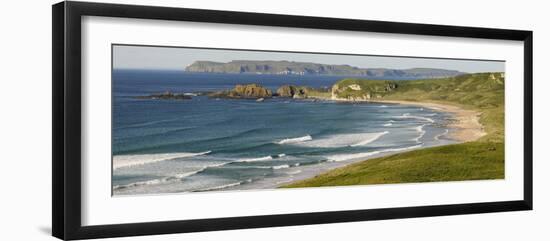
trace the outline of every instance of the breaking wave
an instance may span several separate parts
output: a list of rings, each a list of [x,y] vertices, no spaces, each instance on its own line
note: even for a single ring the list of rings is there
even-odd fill
[[[295,138],[290,138],[281,140],[275,143],[278,144],[287,144],[298,143],[306,141],[308,141],[312,140],[312,137],[309,135],[304,136]]]
[[[330,135],[319,139],[315,139],[310,141],[296,143],[292,143],[292,144],[300,146],[318,148],[334,148],[350,146],[351,147],[360,146],[364,146],[375,141],[380,138],[380,137],[389,133],[387,130],[383,132],[371,133],[345,134]]]
[[[426,134],[426,131],[422,128],[426,125],[421,125],[414,128],[414,129],[421,134],[417,137],[412,140],[418,143],[420,143],[420,139]]]
[[[223,189],[231,187],[238,186],[244,183],[248,182],[248,179],[247,181],[237,182],[227,184],[211,187],[200,189],[193,192],[198,192],[211,191],[216,190]],[[251,180],[250,181],[251,183]]]
[[[355,144],[349,145],[352,147],[359,146],[363,146],[368,144],[380,138],[380,137],[389,133],[388,131],[383,131],[385,132],[376,133],[372,133],[374,134],[370,137],[362,141]]]
[[[238,159],[234,161],[233,161],[229,163],[242,162],[249,162],[266,161],[271,160],[274,158],[271,156],[266,156],[264,157],[254,158]],[[229,164],[228,162],[227,164]]]
[[[400,116],[395,116],[392,118],[409,119],[416,119],[426,121],[430,123],[434,123],[435,121],[433,119],[421,116],[418,116],[410,115],[410,113],[405,113]]]
[[[273,166],[272,169],[276,170],[277,169],[281,169],[290,168],[290,166],[286,164],[284,165]]]
[[[445,129],[444,133],[437,135],[434,137],[434,140],[440,140],[440,138],[448,134],[449,132],[449,130],[447,129]]]
[[[206,155],[212,152],[210,151],[204,151],[206,152],[192,153],[185,152],[177,153],[172,153],[150,154],[128,155],[119,155],[113,156],[113,169],[119,169],[117,168],[127,167],[152,163],[180,158],[186,158],[190,157]]]

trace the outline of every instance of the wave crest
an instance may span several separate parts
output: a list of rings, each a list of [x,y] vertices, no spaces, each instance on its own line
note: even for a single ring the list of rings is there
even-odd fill
[[[358,146],[362,146],[366,145],[375,141],[382,136],[388,134],[388,130],[383,132],[369,133],[347,134],[340,134],[327,136],[322,138],[304,142],[292,143],[294,145],[317,148],[333,148],[346,147],[348,146],[353,147]]]
[[[362,141],[355,144],[349,145],[352,147],[359,146],[363,146],[368,144],[378,139],[384,135],[388,134],[390,132],[388,131],[383,131],[385,132],[375,133],[370,137]]]
[[[393,118],[406,119],[413,119],[422,120],[430,123],[434,123],[435,121],[433,119],[421,116],[410,115],[410,113],[406,113],[400,116],[393,116]]]
[[[239,159],[234,161],[235,162],[249,162],[266,161],[271,160],[274,158],[271,156],[267,156],[263,157],[257,158]]]
[[[185,152],[177,153],[172,153],[150,154],[128,155],[119,155],[113,156],[113,169],[118,169],[118,168],[134,166],[148,164],[157,162],[170,160],[180,158],[186,158],[190,157],[206,155],[212,152],[210,151],[204,151],[206,152],[192,153]]]
[[[413,139],[415,142],[420,143],[420,139],[426,134],[426,131],[422,128],[426,125],[421,125],[414,128],[414,129],[421,134],[417,137]]]
[[[287,144],[298,143],[312,140],[312,137],[309,135],[304,136],[295,138],[289,138],[281,140],[275,143],[278,144]]]

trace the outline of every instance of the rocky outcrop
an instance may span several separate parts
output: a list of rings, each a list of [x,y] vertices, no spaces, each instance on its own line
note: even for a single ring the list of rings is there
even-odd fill
[[[296,87],[291,85],[284,85],[280,87],[279,87],[276,92],[280,97],[293,97],[296,92]]]
[[[154,99],[173,100],[182,100],[191,99],[193,98],[189,95],[188,95],[181,93],[173,93],[169,91],[166,91],[166,92],[144,96],[138,96],[134,98],[141,99]]]
[[[209,94],[210,97],[223,98],[242,98],[246,99],[251,98],[249,99],[269,98],[273,96],[271,90],[265,88],[260,85],[256,84],[247,84],[245,85],[236,85],[233,89],[229,90],[215,92]]]
[[[297,98],[305,98],[307,97],[308,89],[307,87],[296,86],[292,85],[284,85],[280,87],[279,87],[276,92],[278,96],[282,97]]]
[[[387,81],[372,81],[366,82],[361,85],[355,81],[345,81],[334,84],[331,89],[331,99],[336,100],[363,101],[367,101],[373,99],[378,99],[383,98],[383,96],[396,89],[398,86],[396,83]]]

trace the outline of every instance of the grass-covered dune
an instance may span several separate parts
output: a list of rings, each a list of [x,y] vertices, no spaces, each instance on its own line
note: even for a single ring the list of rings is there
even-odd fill
[[[504,73],[480,73],[463,75],[449,78],[407,81],[389,81],[354,79],[344,79],[334,85],[331,93],[333,98],[354,100],[366,98],[371,101],[398,100],[404,101],[431,102],[452,105],[471,110],[481,113],[480,120],[487,134],[476,141],[422,149],[400,153],[359,162],[321,174],[312,178],[289,184],[283,187],[310,187],[397,183],[470,180],[493,179],[504,179]]]

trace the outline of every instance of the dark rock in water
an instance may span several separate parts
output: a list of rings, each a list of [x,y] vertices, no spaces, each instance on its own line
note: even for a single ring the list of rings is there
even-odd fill
[[[239,98],[250,99],[269,98],[273,96],[271,90],[265,88],[260,85],[256,84],[249,84],[245,85],[236,85],[233,89],[229,90],[214,92],[207,95],[211,97],[222,98]]]
[[[184,94],[180,93],[174,93],[168,91],[161,93],[157,94],[153,94],[146,96],[139,96],[135,98],[140,99],[154,99],[173,100],[182,100],[191,99],[193,98],[189,95]]]

